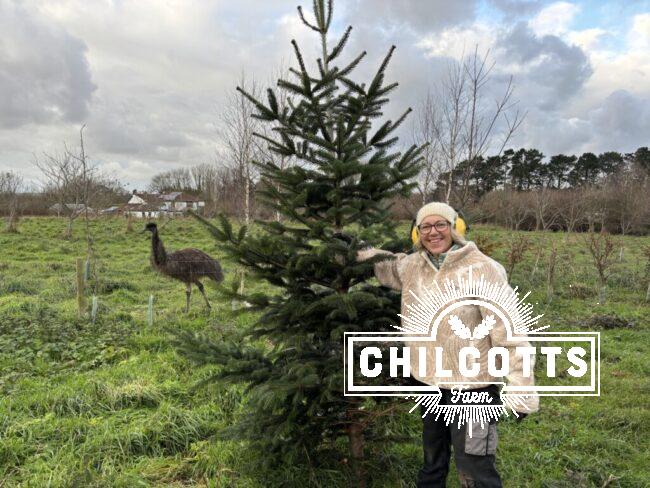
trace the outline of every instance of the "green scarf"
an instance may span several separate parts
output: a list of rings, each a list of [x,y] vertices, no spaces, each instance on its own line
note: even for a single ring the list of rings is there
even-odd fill
[[[432,254],[425,248],[427,256],[431,263],[439,270],[444,261],[448,253],[455,250],[460,249],[462,246],[456,243],[454,243],[447,252],[438,254]]]

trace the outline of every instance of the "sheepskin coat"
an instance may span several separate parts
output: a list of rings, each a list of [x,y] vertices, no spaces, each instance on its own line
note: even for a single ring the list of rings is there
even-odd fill
[[[482,338],[462,338],[451,329],[453,321],[443,319],[437,328],[435,341],[426,343],[427,367],[426,376],[419,375],[418,356],[411,354],[411,375],[421,382],[447,389],[452,388],[454,381],[459,385],[467,385],[467,381],[480,382],[504,382],[512,386],[534,386],[533,370],[535,357],[531,358],[530,376],[523,376],[523,358],[514,349],[518,346],[531,347],[525,336],[517,335],[507,340],[506,326],[501,319],[487,308],[476,305],[463,305],[452,312],[473,333],[479,324],[490,314],[496,321],[488,333],[480,332],[474,335]],[[471,267],[474,281],[482,275],[488,283],[507,284],[507,277],[504,267],[482,253],[473,242],[467,242],[459,248],[448,251],[439,269],[428,259],[425,249],[411,254],[393,253],[372,248],[359,251],[357,258],[361,261],[380,255],[385,255],[387,259],[374,263],[374,274],[382,285],[401,291],[401,316],[409,315],[409,305],[415,305],[418,301],[413,295],[424,297],[425,288],[437,294],[436,282],[443,291],[446,280],[458,283],[459,277],[467,281]],[[493,347],[505,347],[509,354],[509,373],[505,378],[492,376],[488,372],[488,350]],[[480,351],[479,359],[468,358],[468,367],[479,363],[479,375],[470,379],[461,375],[459,371],[459,351],[465,346],[473,346]],[[453,371],[451,377],[436,377],[435,347],[443,347],[443,368]],[[539,407],[539,397],[529,396],[524,399],[522,410],[527,413],[537,411]],[[407,343],[414,350],[424,343]],[[471,389],[488,385],[482,384],[472,384]],[[402,328],[406,325],[402,317]]]

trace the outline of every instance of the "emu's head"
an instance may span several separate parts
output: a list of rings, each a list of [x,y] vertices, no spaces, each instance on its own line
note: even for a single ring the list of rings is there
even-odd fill
[[[147,223],[143,231],[141,232],[146,232],[148,231],[152,233],[155,233],[157,230],[157,224],[155,223]]]

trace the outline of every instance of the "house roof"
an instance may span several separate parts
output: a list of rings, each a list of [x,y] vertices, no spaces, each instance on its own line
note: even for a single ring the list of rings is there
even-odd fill
[[[121,207],[121,211],[135,211],[158,212],[161,210],[159,206],[155,205],[147,204],[126,204]]]
[[[161,195],[157,194],[140,192],[136,192],[135,195],[143,200],[150,205],[161,205],[164,201]]]
[[[80,203],[67,203],[63,204],[57,203],[49,207],[52,210],[59,210],[65,208],[69,209],[67,210],[81,211],[85,209],[86,208],[84,204]],[[92,207],[87,207],[89,211],[93,211]]]
[[[201,200],[193,195],[181,192],[171,192],[166,194],[160,195],[161,198],[166,201],[181,202],[197,202]]]

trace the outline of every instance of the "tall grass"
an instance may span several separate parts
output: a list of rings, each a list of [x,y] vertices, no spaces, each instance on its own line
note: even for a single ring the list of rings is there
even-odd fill
[[[80,233],[71,242],[59,239],[66,222],[52,218],[26,218],[21,223],[21,234],[0,234],[0,418],[0,486],[232,486],[255,487],[282,486],[349,486],[351,482],[344,446],[338,446],[316,467],[286,466],[264,471],[259,455],[237,440],[220,440],[218,432],[246,414],[244,389],[214,384],[195,391],[191,386],[213,373],[209,368],[195,368],[172,351],[165,327],[200,330],[220,339],[256,320],[250,312],[234,317],[230,305],[210,283],[207,292],[218,306],[208,314],[197,294],[188,315],[183,314],[184,286],[152,272],[148,263],[149,241],[139,233],[126,233],[123,220],[92,221],[97,251],[97,292],[99,303],[95,323],[76,314],[75,258],[85,256],[85,241]],[[543,398],[541,412],[520,423],[501,421],[498,465],[507,486],[555,487],[584,486],[637,487],[650,485],[647,456],[650,451],[649,315],[644,253],[650,238],[625,237],[623,259],[612,264],[607,303],[598,303],[599,277],[582,239],[577,235],[525,233],[531,247],[513,269],[512,283],[532,292],[529,299],[553,330],[602,330],[601,398]],[[370,445],[370,469],[374,487],[412,486],[421,461],[420,418],[408,413],[410,402],[397,399],[402,405],[385,426],[401,438],[390,445]],[[222,260],[228,282],[236,279],[236,264],[228,261],[210,237],[193,220],[176,220],[163,229],[168,248],[198,247]],[[493,257],[506,264],[510,242],[520,236],[498,228],[478,225],[469,237],[489,243]],[[544,257],[551,242],[558,247],[551,302],[547,289],[548,279]],[[149,295],[155,296],[155,322],[148,324]],[[268,287],[247,276],[246,287],[254,292]],[[449,486],[459,486],[452,474]],[[136,232],[144,222],[134,222]]]

